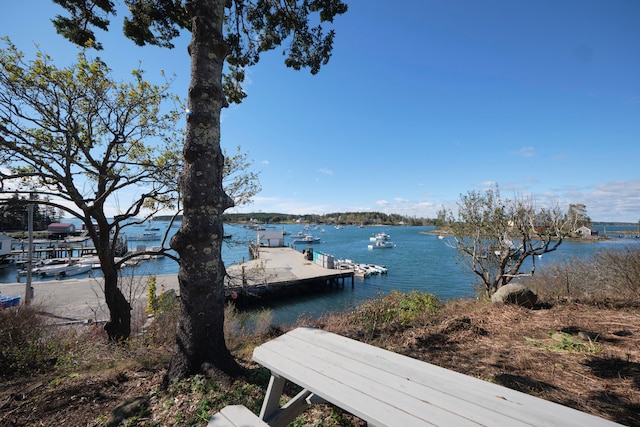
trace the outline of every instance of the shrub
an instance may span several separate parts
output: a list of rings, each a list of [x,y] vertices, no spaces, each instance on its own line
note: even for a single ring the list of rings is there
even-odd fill
[[[355,320],[354,324],[357,324],[364,328],[367,333],[372,334],[391,327],[398,327],[405,326],[416,323],[424,316],[437,313],[442,305],[435,295],[428,293],[416,291],[407,294],[397,291],[393,291],[386,296],[366,301],[354,312]]]
[[[596,252],[593,256],[583,259],[573,259],[563,262],[546,266],[542,272],[527,280],[526,284],[537,293],[540,298],[549,301],[568,299],[592,304],[611,303],[619,305],[627,305],[637,303],[640,296],[640,246],[627,246],[621,249],[603,249]]]
[[[37,307],[21,305],[21,306],[0,310],[0,377],[9,378],[17,376],[26,376],[47,370],[56,364],[59,357],[64,354],[64,346],[46,325],[41,316],[39,316]]]

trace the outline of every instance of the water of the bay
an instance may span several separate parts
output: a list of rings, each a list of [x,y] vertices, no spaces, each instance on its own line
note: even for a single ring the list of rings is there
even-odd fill
[[[475,292],[472,283],[476,280],[456,263],[456,251],[447,245],[447,240],[426,232],[434,231],[434,227],[370,226],[362,228],[355,226],[345,226],[340,229],[327,225],[312,226],[305,232],[321,238],[321,243],[313,244],[313,249],[332,255],[337,259],[349,259],[357,262],[383,265],[388,268],[388,274],[375,276],[363,279],[355,278],[353,287],[347,282],[345,288],[317,294],[283,300],[279,302],[266,304],[264,308],[270,309],[275,324],[292,323],[301,316],[314,318],[326,313],[346,311],[371,298],[386,294],[393,290],[407,292],[418,290],[433,293],[442,300],[473,296]],[[557,251],[546,254],[536,261],[536,271],[541,271],[550,263],[589,256],[601,248],[613,248],[640,243],[640,238],[622,238],[614,233],[630,227],[607,227],[606,232],[614,238],[600,241],[564,241]],[[224,241],[223,254],[225,265],[237,264],[249,258],[248,243],[256,239],[256,232],[237,225],[225,224],[225,234],[232,236]],[[143,263],[132,272],[137,275],[160,274],[175,274],[178,270],[177,264],[169,259],[161,259]],[[388,249],[369,250],[370,238],[380,232],[386,232],[396,246]],[[300,251],[307,246],[292,244],[293,236],[303,229],[303,224],[288,224],[274,227],[286,230],[285,244],[294,246]],[[15,282],[16,271],[8,268],[0,271],[0,283]],[[159,234],[164,234],[168,223],[155,223],[160,229]],[[157,245],[159,242],[143,242],[148,246]],[[130,241],[130,248],[142,242]],[[178,228],[169,228],[169,235],[173,234]],[[136,230],[141,233],[143,228]]]

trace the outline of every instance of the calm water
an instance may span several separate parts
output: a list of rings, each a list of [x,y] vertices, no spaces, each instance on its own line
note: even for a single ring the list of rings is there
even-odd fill
[[[425,231],[432,231],[434,227],[366,227],[346,226],[340,229],[330,226],[321,226],[316,229],[313,227],[307,232],[322,238],[322,242],[312,246],[314,250],[333,255],[337,259],[350,259],[357,262],[383,265],[388,268],[388,274],[362,279],[356,278],[353,288],[347,284],[344,289],[300,298],[291,299],[266,307],[272,309],[275,323],[293,322],[301,315],[315,317],[328,312],[348,310],[365,300],[395,290],[406,291],[419,290],[433,293],[443,300],[473,295],[471,283],[474,279],[456,264],[456,252],[434,234],[424,234]],[[537,272],[543,270],[545,265],[558,260],[587,257],[600,248],[611,248],[640,243],[640,239],[629,239],[615,238],[604,242],[563,242],[557,251],[544,255],[536,264]],[[232,235],[223,248],[223,258],[226,265],[236,264],[249,257],[247,243],[256,238],[256,233],[239,226],[225,225],[225,233]],[[130,274],[142,275],[149,274],[173,274],[178,272],[178,265],[167,258],[143,263],[134,270],[126,270]],[[396,248],[373,250],[368,250],[369,238],[382,231],[390,235],[390,241],[396,244]],[[15,268],[0,269],[0,283],[14,282],[16,275]],[[285,239],[285,244],[290,244],[293,235],[302,230],[302,225],[283,225],[275,229],[284,229],[289,233]],[[151,246],[160,242],[130,242],[130,248],[142,243]],[[142,233],[143,227],[134,227],[130,234]],[[169,224],[158,223],[161,235]],[[613,227],[608,227],[607,231],[610,235],[614,233]],[[305,245],[294,245],[299,250],[305,249]],[[172,227],[170,234],[178,230]],[[94,270],[95,275],[99,275],[99,271]]]

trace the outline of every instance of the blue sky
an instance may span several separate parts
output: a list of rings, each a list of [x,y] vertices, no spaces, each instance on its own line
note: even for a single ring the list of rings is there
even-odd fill
[[[354,211],[377,211],[432,218],[443,205],[454,209],[460,195],[498,183],[503,197],[532,196],[538,205],[584,203],[593,221],[639,221],[640,211],[640,0],[547,0],[525,1],[499,0],[408,0],[394,3],[378,0],[353,0],[346,15],[337,17],[335,46],[331,62],[315,76],[285,68],[280,48],[263,56],[259,64],[248,71],[245,103],[223,110],[222,145],[230,150],[240,144],[253,160],[263,189],[252,204],[234,211],[278,212],[297,214]],[[8,35],[21,50],[32,53],[34,41],[59,64],[75,59],[76,49],[55,33],[49,20],[63,9],[46,0],[26,0],[5,6],[0,17],[0,35]],[[116,18],[110,34],[99,34],[106,49],[98,54],[123,77],[140,62],[151,79],[161,71],[178,76],[171,90],[186,97],[190,64],[186,53],[187,35],[177,42],[174,51],[136,47],[122,36]]]

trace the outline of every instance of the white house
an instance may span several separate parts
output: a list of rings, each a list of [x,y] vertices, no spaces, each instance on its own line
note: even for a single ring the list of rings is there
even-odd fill
[[[577,234],[582,236],[583,237],[597,236],[598,234],[598,230],[590,228],[586,226],[580,226],[576,231]]]

